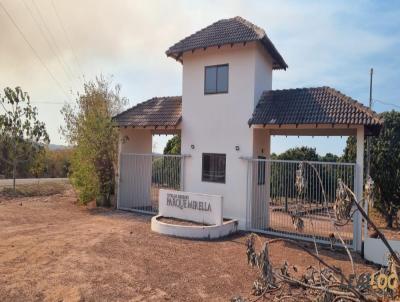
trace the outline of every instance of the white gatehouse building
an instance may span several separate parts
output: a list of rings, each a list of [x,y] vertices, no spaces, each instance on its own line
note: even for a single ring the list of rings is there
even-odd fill
[[[363,181],[364,137],[378,133],[382,123],[376,114],[360,103],[332,88],[326,87],[274,90],[272,84],[273,72],[283,72],[289,67],[263,29],[240,17],[218,21],[176,43],[167,50],[166,54],[182,65],[182,96],[156,97],[138,104],[113,118],[120,130],[118,201],[118,208],[128,210],[156,213],[159,209],[160,189],[165,189],[212,196],[213,201],[202,200],[211,211],[199,211],[205,216],[220,206],[223,220],[234,220],[241,230],[250,230],[303,239],[310,238],[311,231],[316,232],[318,240],[326,241],[332,228],[327,222],[334,200],[337,178],[342,179],[353,189],[358,197],[362,197]],[[322,136],[355,136],[357,140],[357,163],[331,163],[319,162],[303,164],[302,169],[308,188],[301,197],[296,193],[295,180],[301,162],[270,160],[270,147],[271,135]],[[152,153],[152,137],[159,134],[173,134],[181,136],[181,155],[161,155]],[[361,246],[361,218],[356,215],[352,223],[341,230],[345,242],[359,251]],[[301,232],[293,227],[294,215],[304,215],[304,228]],[[188,197],[183,197],[178,201],[169,199],[168,207],[174,204],[177,210],[182,211]],[[307,199],[311,206],[306,210],[299,211],[297,205],[301,199]],[[306,220],[311,214],[314,220],[312,227]]]

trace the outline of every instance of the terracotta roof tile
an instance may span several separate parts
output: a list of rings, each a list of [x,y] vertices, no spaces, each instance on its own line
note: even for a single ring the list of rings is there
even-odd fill
[[[274,60],[273,69],[286,69],[288,66],[273,44],[269,39],[263,29],[238,16],[233,18],[220,20],[183,39],[169,48],[166,52],[167,56],[173,57],[178,60],[184,52],[208,47],[225,45],[235,43],[241,43],[255,41],[259,41],[264,47]]]
[[[156,97],[144,102],[140,103],[112,118],[118,126],[133,126],[138,127],[157,126],[176,126],[180,123],[182,115],[181,113],[182,101],[181,96],[176,96],[172,97]]]
[[[319,87],[315,88],[292,89],[267,91],[263,93],[259,102],[256,107],[252,116],[249,121],[249,125],[288,124],[345,124],[375,126],[380,126],[382,122],[377,114],[358,102],[330,87]]]

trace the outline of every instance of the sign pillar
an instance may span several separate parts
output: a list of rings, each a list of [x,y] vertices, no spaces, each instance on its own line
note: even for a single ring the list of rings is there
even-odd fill
[[[223,200],[222,196],[187,192],[171,190],[159,189],[159,216],[175,218],[212,225],[223,225]]]

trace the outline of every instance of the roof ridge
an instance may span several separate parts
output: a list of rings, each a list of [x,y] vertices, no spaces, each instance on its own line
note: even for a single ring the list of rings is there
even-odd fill
[[[182,96],[172,96],[158,97],[156,96],[142,102],[138,103],[127,109],[123,111],[112,117],[112,119],[114,119],[120,117],[121,115],[131,111],[140,107],[152,101],[162,99],[180,98],[181,98],[182,101]]]
[[[328,86],[318,86],[314,87],[306,87],[290,88],[276,89],[268,90],[264,90],[263,93],[272,91],[273,92],[278,91],[276,92],[283,91],[287,91],[304,90],[308,90],[312,89],[314,90],[318,89],[329,88]]]
[[[218,20],[209,25],[202,28],[196,31],[188,36],[185,37],[180,40],[167,49],[166,54],[169,55],[171,49],[179,44],[185,40],[190,38],[204,30],[221,22],[221,21],[225,21],[230,19],[221,19],[219,20]]]
[[[176,95],[174,96],[156,96],[150,99],[150,100],[153,99],[163,99],[178,98],[182,98],[182,96]]]
[[[266,37],[266,32],[260,27],[251,22],[244,18],[240,16],[236,16],[230,19],[236,20],[243,24],[244,25],[248,28],[256,32],[256,33],[259,37],[259,39],[262,39],[265,35]],[[229,20],[228,18],[227,20]]]

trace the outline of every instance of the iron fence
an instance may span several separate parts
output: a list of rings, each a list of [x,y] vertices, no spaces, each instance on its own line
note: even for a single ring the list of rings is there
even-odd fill
[[[183,167],[185,155],[144,154],[122,153],[120,156],[120,166],[118,203],[117,207],[120,209],[155,214],[158,212],[158,195],[160,189],[166,189],[183,190]]]
[[[339,234],[347,245],[352,245],[353,233],[353,226],[351,220],[347,225],[339,227],[333,225],[332,220],[334,216],[333,207],[336,196],[337,180],[342,179],[352,190],[354,186],[355,170],[355,164],[349,163],[310,162],[259,159],[248,159],[248,180],[247,229],[296,239],[311,240],[327,243],[340,244],[339,238],[334,234]]]

